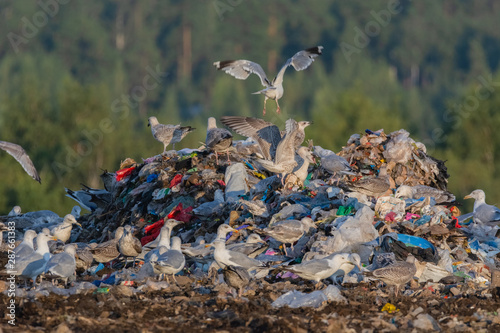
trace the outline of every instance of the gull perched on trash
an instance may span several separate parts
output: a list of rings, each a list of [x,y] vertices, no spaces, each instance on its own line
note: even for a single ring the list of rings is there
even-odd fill
[[[127,258],[132,257],[134,258],[133,262],[133,266],[135,266],[135,260],[138,255],[142,252],[142,247],[141,243],[138,239],[133,236],[132,232],[132,228],[129,224],[124,227],[124,231],[118,242],[118,249],[121,254]]]
[[[45,273],[49,275],[53,279],[60,279],[64,280],[66,286],[67,285],[68,279],[75,274],[76,266],[76,262],[75,258],[76,250],[75,246],[71,244],[65,245],[64,252],[53,255],[46,263]]]
[[[500,224],[500,209],[495,206],[486,204],[485,199],[485,194],[483,190],[477,189],[472,192],[468,195],[463,198],[466,199],[475,199],[473,213],[473,221],[492,226]]]
[[[251,277],[247,270],[245,268],[238,266],[234,266],[230,265],[223,268],[223,276],[224,280],[229,286],[238,290],[238,298],[239,296],[241,299],[243,288],[250,283]]]
[[[371,272],[365,272],[364,275],[369,277],[373,277],[382,281],[388,285],[395,285],[395,296],[397,296],[400,289],[410,281],[416,273],[415,256],[409,255],[406,261],[398,261],[385,267],[379,268]]]
[[[34,245],[33,241],[37,235],[35,231],[33,230],[28,230],[24,233],[23,240],[14,250],[16,261],[17,259],[25,257],[34,252]]]
[[[386,165],[379,168],[379,173],[378,177],[364,178],[360,180],[350,183],[348,186],[351,191],[355,191],[364,194],[375,197],[377,198],[385,193],[389,189],[391,185],[387,171]]]
[[[185,258],[181,250],[181,239],[178,237],[172,237],[171,242],[171,248],[166,251],[165,252],[163,248],[161,251],[162,253],[153,261],[151,263],[155,272],[162,274],[167,274],[167,279],[169,274],[171,275],[176,283],[175,275],[183,269],[185,264]]]
[[[278,101],[283,95],[284,91],[283,86],[283,77],[286,70],[291,64],[297,72],[306,69],[312,64],[316,57],[322,54],[323,46],[318,46],[297,52],[294,56],[287,60],[272,82],[268,79],[262,67],[257,63],[247,60],[230,60],[213,62],[213,64],[218,70],[222,70],[228,74],[238,79],[244,80],[248,78],[251,73],[255,74],[259,76],[261,83],[266,88],[253,94],[261,94],[265,95],[263,113],[264,116],[266,113],[266,103],[268,99],[275,100],[277,105],[277,113],[280,113],[280,109]]]
[[[294,183],[298,184],[299,186],[303,186],[304,182],[307,178],[309,165],[312,163],[313,164],[316,162],[314,157],[308,147],[301,146],[297,151],[295,158],[295,160],[297,163],[296,167],[292,171],[292,176],[294,176]],[[286,182],[289,182],[288,178]]]
[[[332,174],[332,178],[336,176],[338,172],[343,175],[356,175],[356,173],[352,170],[350,165],[348,161],[343,157],[338,155],[331,151],[322,148],[318,146],[314,147],[315,152],[321,159],[321,167],[328,172]]]
[[[250,234],[245,242],[241,243],[235,243],[227,245],[226,248],[231,251],[234,251],[242,253],[250,257],[250,258],[254,258],[266,250],[268,247],[267,243],[261,239],[259,235],[255,234]]]
[[[306,217],[301,220],[285,220],[277,222],[261,231],[265,234],[273,238],[279,242],[283,243],[284,253],[288,256],[285,244],[291,244],[291,248],[293,251],[293,244],[301,238],[305,233],[309,232],[310,228],[316,229],[317,227],[314,222],[311,218]]]
[[[207,148],[215,152],[217,165],[218,163],[218,153],[225,152],[227,153],[228,163],[229,161],[229,149],[232,145],[233,139],[233,135],[227,129],[221,128],[217,128],[216,121],[215,117],[210,117],[208,120],[207,132],[206,137],[205,144]]]
[[[424,185],[409,186],[407,185],[400,185],[396,191],[395,196],[397,198],[401,198],[418,199],[424,197],[433,197],[437,204],[455,201],[455,197],[451,192],[441,190],[436,188]]]
[[[12,209],[8,214],[8,216],[17,216],[22,215],[21,208],[21,207],[17,205],[12,208]]]
[[[336,272],[330,277],[334,283],[337,283],[336,279],[341,276],[343,276],[343,277],[342,284],[346,277],[356,266],[360,272],[362,271],[361,260],[359,254],[355,253],[351,253],[348,257],[349,261],[343,262]],[[334,258],[334,254],[329,256],[325,258]]]
[[[77,222],[74,216],[70,214],[67,214],[64,218],[62,223],[59,224],[51,228],[50,231],[51,235],[55,237],[65,243],[70,239],[73,224],[75,224],[81,227],[81,224]]]
[[[329,278],[331,276],[340,269],[343,264],[348,263],[352,264],[357,266],[359,264],[351,261],[353,257],[346,253],[342,253],[320,259],[314,259],[309,261],[303,262],[300,264],[280,267],[284,270],[289,271],[305,279],[312,280],[316,282],[316,288],[317,288],[321,280]]]
[[[119,257],[120,253],[118,249],[118,243],[122,236],[124,232],[124,228],[120,226],[115,231],[115,235],[113,239],[109,240],[98,245],[90,250],[94,258],[94,260],[100,263],[106,263],[111,261]]]
[[[16,159],[21,165],[28,175],[29,175],[35,180],[41,183],[41,180],[35,167],[28,155],[23,148],[19,145],[12,143],[4,141],[0,141],[0,149],[5,151]]]
[[[214,253],[214,258],[218,265],[223,268],[227,266],[237,266],[245,268],[249,272],[255,269],[261,268],[265,268],[264,264],[260,261],[256,259],[250,258],[246,255],[242,253],[228,250],[225,246],[225,242],[221,240],[217,240],[212,243],[212,246],[215,248]]]
[[[7,266],[8,270],[15,275],[21,276],[26,279],[31,278],[36,286],[36,280],[39,275],[45,272],[46,263],[51,257],[50,250],[49,252],[48,242],[50,238],[47,234],[43,233],[39,233],[36,238],[37,250],[24,256],[17,258],[13,268]]]
[[[158,238],[159,239],[157,243],[156,248],[152,250],[145,254],[144,259],[145,262],[149,262],[153,256],[158,256],[160,247],[165,247],[167,250],[171,248],[170,243],[171,232],[174,227],[182,223],[183,222],[172,219],[168,219],[163,226],[160,231]],[[145,245],[143,249],[147,246]]]
[[[153,116],[148,118],[148,126],[150,126],[152,131],[153,137],[164,145],[164,149],[163,153],[165,153],[168,145],[172,144],[174,150],[175,148],[175,143],[179,142],[189,133],[196,129],[189,126],[181,127],[179,123],[179,125],[167,125],[159,123],[156,117]]]

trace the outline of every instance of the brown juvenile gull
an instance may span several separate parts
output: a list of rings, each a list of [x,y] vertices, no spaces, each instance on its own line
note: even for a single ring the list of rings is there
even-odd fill
[[[175,143],[179,142],[189,133],[196,129],[189,126],[183,127],[179,125],[165,125],[159,123],[156,117],[153,116],[148,118],[148,126],[151,126],[153,137],[164,145],[164,149],[163,153],[166,153],[166,148],[169,144],[173,144],[173,149],[175,149]]]
[[[358,263],[352,262],[351,256],[347,253],[342,253],[320,259],[315,259],[298,264],[280,267],[284,270],[289,271],[305,279],[312,280],[316,282],[316,288],[318,287],[321,280],[328,278],[340,269],[343,264],[348,263],[354,265],[358,265]]]
[[[124,226],[124,232],[122,236],[118,242],[118,249],[120,253],[126,258],[125,265],[126,265],[128,257],[134,257],[133,264],[133,268],[135,265],[135,260],[138,255],[142,252],[142,248],[141,243],[137,238],[133,236],[132,229],[131,225]]]
[[[35,180],[41,183],[41,180],[36,169],[28,155],[23,148],[19,145],[12,143],[4,141],[0,141],[0,149],[5,151],[16,159],[21,165],[28,175],[29,175]]]
[[[227,266],[237,266],[245,268],[248,272],[259,268],[265,268],[264,264],[260,261],[249,257],[242,253],[228,250],[225,246],[225,242],[221,240],[217,240],[212,243],[212,246],[215,248],[214,253],[214,258],[218,265],[223,268]]]
[[[75,224],[81,227],[81,224],[77,222],[74,216],[70,214],[67,214],[64,218],[62,223],[59,224],[51,228],[50,231],[51,235],[55,237],[65,243],[70,239],[73,224]]]
[[[93,256],[95,261],[101,263],[107,263],[119,257],[120,253],[118,250],[118,243],[124,233],[124,227],[118,227],[115,231],[115,235],[113,239],[109,240],[98,245],[90,250]]]
[[[486,204],[485,199],[485,194],[483,190],[477,189],[472,192],[468,195],[463,198],[466,199],[475,199],[473,211],[473,221],[492,226],[500,224],[500,209],[495,206]]]
[[[152,250],[145,254],[144,259],[145,262],[149,262],[151,259],[153,255],[158,256],[160,247],[166,247],[167,250],[170,249],[170,242],[171,232],[174,227],[182,223],[181,221],[178,221],[174,219],[168,219],[165,223],[163,227],[161,228],[159,236],[158,235],[159,240],[155,249]]]
[[[407,185],[400,185],[396,191],[395,196],[397,198],[401,198],[418,199],[424,197],[433,197],[437,204],[451,202],[455,201],[455,197],[451,192],[445,191],[432,187],[424,185],[409,186]]]
[[[79,245],[82,243],[75,243],[77,244],[72,244],[76,246],[75,262],[76,260],[76,269],[82,270],[84,271],[88,269],[91,265],[93,261],[93,255],[91,251],[91,247],[89,246],[85,246]]]
[[[181,239],[178,237],[172,237],[171,242],[171,248],[161,254],[153,261],[151,263],[156,273],[167,274],[167,279],[169,274],[173,276],[173,278],[176,283],[175,275],[183,269],[185,264],[185,258],[181,250]]]
[[[376,198],[384,194],[390,188],[391,184],[389,178],[386,167],[382,166],[379,170],[379,174],[378,177],[364,178],[355,182],[350,183],[348,186],[350,190],[371,196]]]
[[[268,247],[267,243],[261,239],[259,235],[255,234],[250,234],[247,239],[246,242],[229,244],[225,247],[229,250],[239,252],[244,254],[250,257],[250,258],[254,258],[266,250]]]
[[[238,290],[238,297],[242,298],[242,292],[244,287],[250,283],[251,277],[247,270],[245,268],[238,266],[234,266],[230,265],[223,268],[223,277],[225,282],[231,287]]]
[[[217,128],[216,120],[213,116],[208,119],[208,124],[205,145],[206,143],[206,147],[214,152],[216,156],[216,162],[218,165],[218,153],[225,152],[227,153],[228,162],[230,162],[229,157],[229,149],[232,145],[233,139],[233,135],[227,129],[221,128]]]
[[[268,79],[264,71],[260,65],[254,62],[247,60],[230,60],[214,62],[214,66],[219,70],[222,70],[228,74],[238,79],[245,80],[252,73],[258,75],[262,84],[266,88],[253,94],[265,94],[263,114],[264,116],[266,113],[266,105],[267,99],[275,100],[277,105],[277,113],[280,113],[280,109],[278,101],[283,95],[283,77],[286,69],[291,65],[298,71],[303,70],[309,67],[318,55],[322,54],[323,46],[317,46],[301,51],[297,52],[294,56],[287,60],[283,67],[281,68],[276,77],[272,82]]]
[[[293,244],[301,238],[305,233],[309,232],[310,228],[316,229],[317,227],[312,219],[306,217],[301,220],[285,220],[274,223],[273,225],[262,230],[263,233],[273,238],[279,242],[283,243],[283,247],[286,255],[288,255],[285,244],[291,244],[291,248],[293,251]]]
[[[397,296],[400,289],[410,281],[416,273],[415,257],[411,255],[407,257],[407,261],[398,261],[392,264],[375,270],[371,272],[365,272],[364,275],[366,276],[373,277],[382,281],[388,285],[395,285],[395,296]]]
[[[68,279],[75,274],[76,266],[76,262],[75,258],[76,250],[75,245],[69,244],[65,246],[64,252],[59,253],[52,256],[48,261],[46,265],[45,273],[50,276],[53,280],[58,279],[62,279],[67,286]]]

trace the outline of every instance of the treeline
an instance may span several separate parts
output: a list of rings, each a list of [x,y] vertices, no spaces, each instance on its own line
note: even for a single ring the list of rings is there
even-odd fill
[[[434,157],[448,160],[451,190],[461,196],[475,188],[484,188],[491,203],[500,201],[500,194],[495,190],[500,183],[496,166],[500,139],[497,129],[500,108],[498,64],[500,57],[500,32],[497,27],[500,3],[492,1],[393,1],[305,2],[280,0],[269,2],[234,0],[194,1],[43,0],[36,2],[8,0],[0,4],[0,139],[21,144],[31,156],[42,177],[41,186],[30,179],[10,156],[0,152],[0,214],[7,213],[13,205],[20,204],[24,210],[50,209],[62,214],[69,211],[74,202],[64,196],[64,187],[78,189],[81,182],[98,188],[101,169],[116,170],[121,160],[130,157],[138,161],[163,151],[161,145],[153,139],[147,126],[147,117],[154,114],[163,123],[183,123],[198,128],[178,146],[197,147],[205,138],[206,121],[209,116],[236,115],[262,116],[263,97],[250,94],[262,88],[256,75],[242,82],[215,70],[212,63],[219,60],[243,58],[260,63],[271,79],[287,59],[299,50],[323,44],[324,52],[311,67],[301,73],[288,68],[284,81],[285,95],[279,102],[284,115],[275,115],[275,102],[269,101],[266,119],[281,124],[289,117],[315,121],[306,133],[319,145],[338,151],[351,134],[381,128],[388,132],[402,128],[409,130],[413,137],[425,143]]]

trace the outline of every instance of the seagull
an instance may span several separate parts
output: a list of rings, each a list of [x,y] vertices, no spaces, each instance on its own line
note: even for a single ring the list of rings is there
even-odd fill
[[[44,233],[39,233],[36,238],[37,250],[31,253],[16,260],[13,270],[10,270],[10,273],[20,276],[24,278],[31,278],[36,286],[36,280],[39,275],[45,272],[46,263],[50,258],[51,256],[48,245],[49,236]]]
[[[0,149],[5,151],[16,159],[21,165],[28,175],[30,175],[33,179],[37,181],[41,184],[41,180],[36,169],[31,160],[23,148],[19,145],[12,143],[4,141],[0,141]]]
[[[402,198],[418,199],[422,197],[433,197],[437,204],[451,202],[455,201],[455,197],[451,192],[445,191],[432,187],[424,185],[417,185],[411,187],[407,185],[400,185],[396,191],[395,196],[397,198]]]
[[[343,264],[347,264],[358,265],[358,263],[351,261],[353,257],[346,253],[342,253],[320,259],[315,259],[298,264],[280,267],[284,270],[289,271],[305,279],[312,280],[316,282],[316,288],[318,287],[321,280],[328,278],[340,269]]]
[[[495,206],[486,204],[485,199],[485,194],[483,190],[477,189],[472,192],[468,195],[463,198],[466,199],[475,199],[474,207],[473,212],[473,221],[492,226],[500,224],[500,209]]]
[[[244,287],[248,285],[251,279],[250,275],[246,269],[242,267],[229,265],[223,269],[223,276],[224,280],[229,286],[238,290],[238,297],[242,298],[242,292]]]
[[[230,162],[229,157],[229,149],[232,145],[233,140],[233,136],[229,130],[222,128],[217,128],[216,120],[213,116],[208,119],[208,124],[206,138],[205,143],[207,148],[214,151],[216,156],[216,161],[218,165],[218,154],[225,151],[227,154],[228,162]]]
[[[178,237],[172,237],[171,242],[171,249],[164,252],[158,256],[155,261],[150,261],[153,267],[155,272],[163,274],[171,274],[176,283],[175,275],[183,269],[185,264],[185,258],[181,250],[181,239]]]
[[[189,126],[185,127],[181,127],[180,125],[165,125],[159,123],[156,117],[153,116],[148,118],[148,126],[150,126],[152,131],[153,137],[164,145],[164,149],[163,154],[166,152],[166,148],[169,144],[173,144],[173,149],[175,149],[175,143],[179,142],[189,133],[196,129]]]
[[[213,64],[218,70],[222,70],[228,74],[238,79],[243,80],[247,79],[249,75],[253,73],[259,76],[261,83],[266,88],[253,94],[261,94],[265,95],[263,113],[264,116],[266,113],[266,103],[268,99],[275,100],[277,105],[277,113],[280,114],[280,109],[278,101],[283,95],[284,91],[283,86],[283,77],[286,70],[291,64],[297,72],[306,69],[312,64],[316,57],[322,54],[323,46],[317,46],[297,52],[294,56],[287,60],[278,73],[275,79],[271,82],[267,77],[264,71],[260,65],[254,62],[247,60],[230,60],[213,62]]]
[[[343,175],[355,175],[356,173],[352,170],[348,161],[343,157],[338,155],[331,151],[322,148],[317,145],[314,149],[316,154],[321,157],[321,167],[328,172],[332,174],[332,178],[336,176],[337,172]]]
[[[282,182],[284,186],[284,178],[286,174],[291,173],[298,164],[295,158],[295,151],[297,147],[297,142],[300,142],[299,146],[303,141],[305,136],[304,129],[312,123],[306,121],[302,122],[297,122],[292,119],[288,119],[286,125],[286,133],[277,146],[274,161],[271,161],[262,159],[258,159],[258,162],[266,169],[272,172],[281,174]]]
[[[227,245],[226,248],[231,251],[234,251],[242,253],[250,257],[250,258],[254,258],[266,250],[268,247],[267,243],[260,238],[260,236],[254,233],[248,236],[246,242],[240,243],[235,243]]]
[[[221,240],[217,240],[212,243],[212,246],[215,248],[214,253],[214,258],[218,265],[223,268],[227,266],[237,266],[242,267],[248,271],[260,268],[265,268],[264,264],[260,261],[256,259],[250,258],[246,255],[242,253],[228,250],[225,246],[225,242]]]
[[[159,240],[155,249],[152,250],[145,254],[144,259],[145,262],[149,262],[153,256],[159,256],[159,247],[165,247],[167,250],[170,249],[170,238],[172,229],[183,222],[172,219],[168,219],[164,225],[161,229],[159,236]]]
[[[75,246],[71,244],[65,245],[64,252],[53,255],[46,263],[45,273],[52,276],[53,280],[58,278],[63,279],[67,286],[68,279],[75,274],[76,266],[76,262],[75,258],[76,250]]]
[[[15,256],[17,261],[20,258],[26,257],[30,254],[34,252],[34,245],[33,241],[37,235],[35,231],[33,230],[27,230],[24,234],[23,240],[14,250]]]
[[[308,173],[309,164],[313,164],[316,163],[315,159],[309,148],[302,146],[297,151],[295,158],[295,160],[297,163],[296,167],[292,170],[292,174],[295,178],[293,183],[296,183],[301,186],[303,185],[305,180],[307,179]]]
[[[124,227],[118,227],[115,231],[115,235],[113,239],[109,240],[98,245],[90,250],[93,256],[95,261],[101,263],[106,263],[111,261],[119,257],[120,253],[118,249],[118,243],[122,236],[124,232]]]
[[[350,190],[378,198],[385,193],[389,189],[391,185],[387,171],[386,166],[382,166],[379,170],[379,174],[378,177],[364,178],[348,185]]]
[[[64,218],[63,222],[51,228],[50,231],[51,235],[55,237],[65,243],[70,239],[72,229],[72,225],[75,224],[81,227],[82,227],[80,223],[78,223],[73,215],[69,214],[67,214]]]
[[[398,261],[385,267],[379,268],[371,272],[364,272],[365,276],[373,277],[382,281],[388,285],[394,285],[396,289],[395,290],[395,296],[397,296],[400,288],[410,281],[416,273],[415,257],[411,255],[407,256],[407,261]]]
[[[16,216],[20,216],[21,214],[22,216],[21,207],[17,205],[15,206],[14,206],[10,212],[9,212],[7,216],[12,216],[10,217]]]
[[[359,254],[355,253],[351,253],[348,257],[349,261],[347,262],[342,263],[338,270],[330,277],[334,283],[337,283],[336,280],[338,277],[343,276],[342,284],[347,275],[356,267],[357,267],[359,271],[362,271],[361,260]],[[334,257],[333,256],[335,255],[331,255],[326,258]]]
[[[285,220],[274,223],[273,225],[262,230],[263,233],[273,238],[279,242],[283,243],[283,247],[286,255],[288,255],[285,244],[291,244],[291,248],[293,251],[293,244],[297,241],[306,233],[312,228],[316,229],[317,227],[314,222],[311,218],[306,217],[301,220]]]
[[[118,242],[118,249],[121,254],[127,258],[134,257],[133,266],[135,266],[135,260],[138,255],[142,252],[142,247],[141,243],[138,239],[133,236],[132,231],[132,226],[128,225],[124,227],[124,232]]]
[[[94,189],[84,185],[84,189],[77,191],[73,191],[65,187],[66,196],[76,201],[81,207],[90,211],[94,211],[100,207],[104,209],[111,203],[113,199],[113,194],[104,189]]]

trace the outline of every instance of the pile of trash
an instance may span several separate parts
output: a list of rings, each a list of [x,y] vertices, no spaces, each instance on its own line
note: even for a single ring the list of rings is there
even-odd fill
[[[172,151],[137,162],[129,158],[122,162],[118,171],[102,173],[105,190],[85,189],[73,193],[82,206],[92,211],[77,218],[82,227],[73,229],[71,242],[100,243],[111,239],[119,226],[134,225],[142,246],[155,240],[168,218],[181,222],[175,232],[183,244],[194,243],[202,236],[207,243],[214,239],[220,224],[227,224],[241,232],[227,237],[232,243],[252,233],[267,234],[263,230],[284,221],[310,219],[315,226],[305,232],[284,256],[277,241],[268,237],[269,249],[260,255],[259,259],[277,262],[293,260],[297,262],[325,258],[337,253],[358,253],[364,270],[372,270],[397,261],[405,261],[410,253],[415,259],[417,282],[426,283],[436,290],[456,296],[499,285],[500,281],[492,281],[492,274],[499,266],[500,241],[497,235],[498,227],[473,222],[471,214],[462,215],[453,195],[447,191],[448,174],[444,162],[427,155],[425,145],[411,139],[407,131],[401,130],[388,134],[381,130],[375,132],[367,130],[363,135],[354,134],[337,155],[346,158],[352,171],[348,174],[332,175],[323,168],[319,159],[309,166],[307,178],[303,183],[285,187],[283,180],[260,167],[251,139],[234,144],[238,153],[232,152],[229,157],[216,159],[214,154],[202,149],[186,149]],[[388,190],[375,197],[356,191],[355,183],[382,177],[382,167],[387,171]],[[344,273],[342,283],[356,283],[367,279],[358,268]],[[322,157],[333,153],[310,142],[309,147],[314,155]],[[419,196],[420,190],[429,191],[429,186],[435,190],[433,196]],[[271,279],[280,280],[284,275],[271,272]]]

